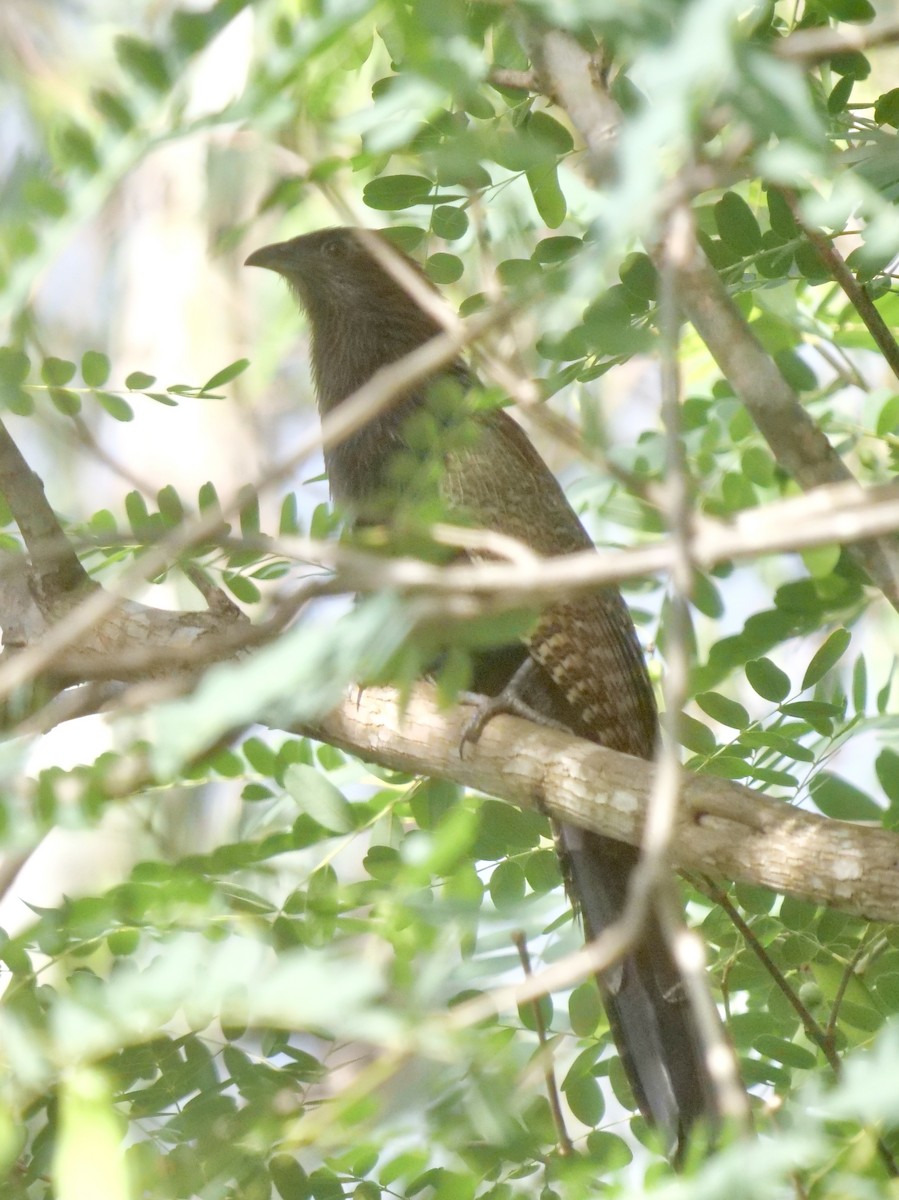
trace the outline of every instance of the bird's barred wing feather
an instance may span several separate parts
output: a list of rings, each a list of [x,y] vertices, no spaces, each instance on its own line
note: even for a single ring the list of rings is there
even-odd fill
[[[618,751],[651,758],[656,740],[656,710],[644,659],[626,604],[616,588],[602,587],[576,598],[551,605],[543,613],[528,640],[529,653],[548,672],[578,717],[574,732]],[[505,412],[494,412],[485,422],[482,438],[462,455],[449,459],[445,486],[451,506],[462,510],[486,528],[517,538],[536,552],[548,556],[594,548],[591,541],[557,481],[518,425]]]

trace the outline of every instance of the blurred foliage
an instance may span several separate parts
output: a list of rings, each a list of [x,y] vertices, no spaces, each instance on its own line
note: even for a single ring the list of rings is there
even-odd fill
[[[632,1103],[592,981],[543,1005],[577,1153],[561,1156],[543,1085],[532,1013],[502,1014],[465,1029],[446,1021],[450,1006],[521,972],[511,935],[520,928],[548,962],[577,945],[545,820],[439,781],[418,781],[354,762],[333,748],[257,729],[221,749],[227,730],[315,718],[355,679],[413,680],[448,637],[399,596],[373,595],[335,623],[310,617],[270,647],[208,673],[189,697],[152,709],[147,722],[160,786],[238,788],[241,813],[233,839],[204,854],[172,850],[162,839],[119,885],[36,912],[29,929],[2,940],[0,1175],[9,1200],[121,1200],[415,1197],[463,1200],[660,1192],[674,1197],[883,1195],[888,1145],[899,1151],[894,1011],[899,1007],[899,934],[840,913],[740,885],[728,893],[744,924],[692,889],[689,912],[708,943],[711,973],[766,1145],[734,1141],[675,1181]],[[570,491],[586,521],[605,541],[638,542],[665,529],[641,485],[665,478],[664,438],[653,410],[630,445],[617,443],[606,387],[618,367],[659,347],[658,277],[646,250],[658,229],[659,199],[689,167],[710,181],[692,202],[702,245],[764,347],[863,484],[885,481],[899,464],[899,397],[866,327],[797,222],[786,192],[832,237],[888,326],[899,326],[894,254],[899,243],[899,93],[877,52],[839,51],[805,68],[778,53],[789,34],[853,21],[862,34],[875,12],[867,0],[737,3],[726,0],[528,0],[516,6],[425,0],[221,0],[205,8],[155,6],[143,27],[104,25],[98,63],[74,76],[63,104],[29,67],[25,41],[6,38],[4,91],[30,135],[3,165],[0,222],[0,404],[16,418],[74,421],[92,405],[126,423],[138,404],[217,401],[248,361],[226,365],[203,385],[158,385],[152,373],[121,368],[103,348],[51,354],[32,300],[34,283],[136,168],[167,142],[210,137],[210,209],[224,153],[233,179],[254,173],[254,188],[237,192],[239,215],[212,230],[220,257],[341,218],[342,204],[390,231],[468,315],[505,294],[519,306],[512,356],[581,435],[586,465]],[[840,817],[899,825],[899,757],[892,667],[878,644],[888,619],[844,552],[829,546],[736,570],[728,563],[696,578],[690,613],[694,666],[682,737],[689,766]],[[253,486],[228,513],[211,482],[192,500],[170,486],[65,520],[74,544],[100,581],[198,511],[220,511],[222,532],[189,556],[247,606],[264,605],[272,580],[285,587],[297,564],[259,537],[334,532],[327,509],[304,521],[295,495],[284,496],[278,528],[264,530]],[[795,491],[694,333],[682,342],[683,438],[697,510],[720,519]],[[2,756],[4,845],[22,854],[53,826],[94,827],[112,804],[132,806],[152,833],[158,790],[122,794],[119,751],[86,768],[23,771],[21,742],[11,741]],[[553,26],[602,51],[621,116],[611,180],[597,190],[569,114],[537,90],[531,48]],[[189,102],[197,71],[235,21],[254,50],[235,98],[199,116]],[[15,37],[86,36],[89,6],[40,4]],[[665,655],[669,607],[656,580],[628,589],[641,630]],[[444,685],[465,683],[464,648],[516,630],[516,616],[452,634]],[[264,354],[284,352],[297,324],[287,295],[281,305]],[[4,504],[2,547],[20,548]]]

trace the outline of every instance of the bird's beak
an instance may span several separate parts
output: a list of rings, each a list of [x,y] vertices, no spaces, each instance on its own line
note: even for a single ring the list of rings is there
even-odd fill
[[[263,247],[250,254],[243,265],[260,267],[284,274],[296,265],[291,254],[287,243],[275,243]]]

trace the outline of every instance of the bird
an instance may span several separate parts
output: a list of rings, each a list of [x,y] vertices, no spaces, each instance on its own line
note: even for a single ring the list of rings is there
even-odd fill
[[[496,711],[513,711],[563,728],[595,743],[645,760],[653,758],[659,735],[657,709],[641,646],[624,599],[615,587],[607,586],[547,605],[525,637],[475,655],[471,688],[483,701],[467,733],[473,740]],[[418,301],[437,291],[414,261],[387,241],[385,232],[339,227],[318,230],[255,250],[245,262],[282,275],[305,313],[311,337],[311,372],[322,419],[383,367],[406,356],[442,331],[432,306]],[[638,941],[621,962],[597,976],[611,1031],[640,1112],[663,1133],[669,1154],[677,1161],[698,1121],[715,1126],[718,1110],[704,1042],[657,912],[651,907]],[[520,540],[540,555],[553,556],[594,547],[560,485],[519,424],[503,408],[474,408],[475,437],[459,437],[444,451],[438,485],[446,509],[484,528]],[[360,521],[387,520],[403,501],[391,463],[416,447],[415,421],[440,383],[460,407],[476,379],[461,355],[424,382],[414,384],[343,442],[325,449],[325,462],[332,498]],[[553,828],[568,892],[590,940],[622,916],[640,850],[622,842],[560,822]],[[419,285],[410,289],[387,265],[400,259]]]

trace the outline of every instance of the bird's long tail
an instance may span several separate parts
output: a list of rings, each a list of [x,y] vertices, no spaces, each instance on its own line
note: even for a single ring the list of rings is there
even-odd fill
[[[704,1048],[680,973],[656,916],[651,911],[636,948],[601,976],[599,982],[612,1033],[641,1112],[664,1131],[672,1151],[679,1152],[693,1123],[715,1111],[714,1089],[705,1058]],[[593,938],[621,917],[627,901],[629,879],[640,854],[634,847],[564,824],[556,832],[563,850],[569,889],[580,909],[587,936]]]

